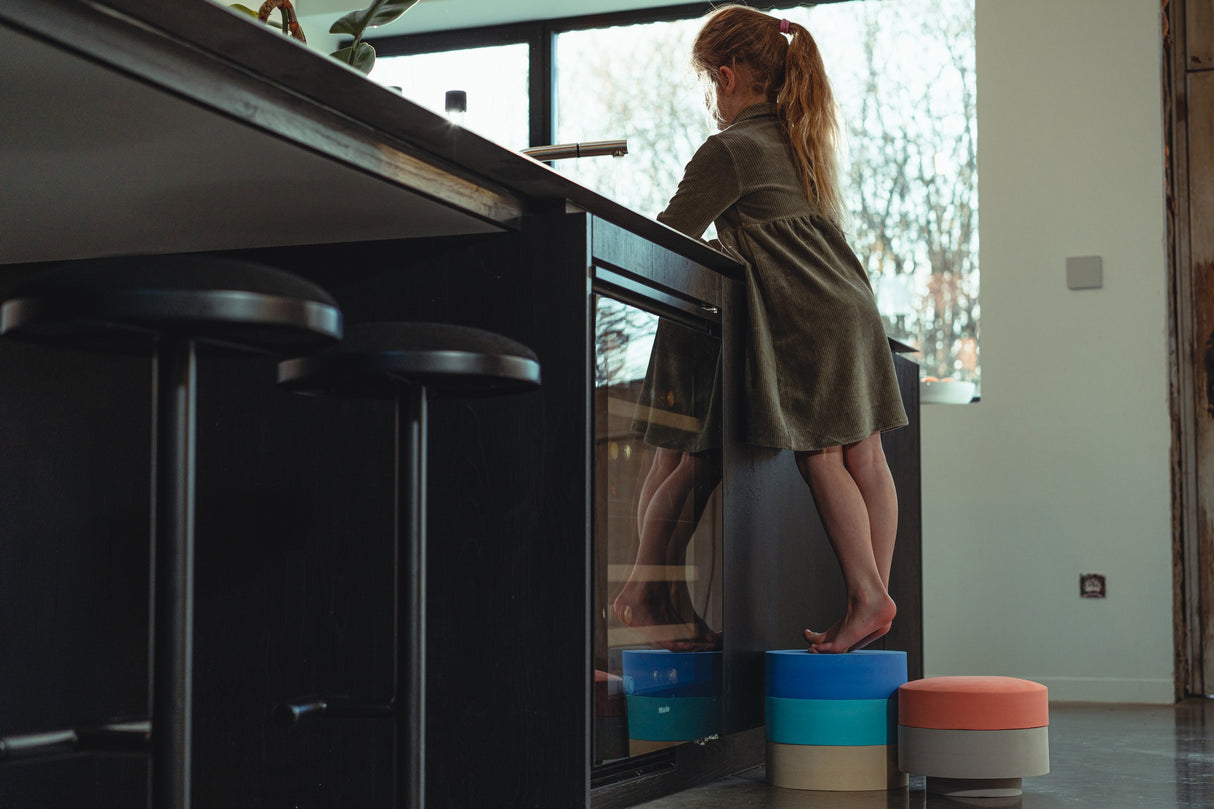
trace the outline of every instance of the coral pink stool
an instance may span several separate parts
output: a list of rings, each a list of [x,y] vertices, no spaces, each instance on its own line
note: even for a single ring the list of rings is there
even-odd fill
[[[1049,773],[1048,728],[1048,692],[1046,686],[1022,679],[994,676],[958,676],[929,678],[903,684],[898,691],[898,736],[899,768],[905,772],[927,776],[927,792],[958,797],[1004,797],[1022,794],[1022,778]]]

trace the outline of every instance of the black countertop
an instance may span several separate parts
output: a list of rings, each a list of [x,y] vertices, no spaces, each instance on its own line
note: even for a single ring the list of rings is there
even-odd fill
[[[0,264],[134,252],[169,252],[487,232],[514,228],[525,213],[560,208],[583,210],[721,272],[736,274],[740,265],[707,246],[588,189],[551,168],[469,131],[373,82],[360,73],[209,0],[28,0],[0,5],[0,167]]]

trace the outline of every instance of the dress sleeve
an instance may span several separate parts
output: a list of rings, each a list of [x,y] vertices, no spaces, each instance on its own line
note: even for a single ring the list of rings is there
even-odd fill
[[[726,148],[716,139],[711,137],[701,145],[688,164],[676,192],[665,209],[656,217],[659,221],[693,238],[699,238],[714,220],[740,198],[740,188],[732,159]]]

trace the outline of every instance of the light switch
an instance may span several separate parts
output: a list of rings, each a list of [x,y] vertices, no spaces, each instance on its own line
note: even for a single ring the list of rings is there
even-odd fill
[[[1102,258],[1098,256],[1086,256],[1082,257],[1067,257],[1066,262],[1066,278],[1068,288],[1073,290],[1082,289],[1097,289],[1103,287],[1102,274]]]

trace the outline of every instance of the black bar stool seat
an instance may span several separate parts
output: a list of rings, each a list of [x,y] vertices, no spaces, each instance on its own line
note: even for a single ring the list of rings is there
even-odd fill
[[[476,397],[522,392],[539,386],[541,368],[535,353],[521,343],[495,333],[467,326],[418,322],[382,322],[351,325],[340,344],[310,356],[282,361],[279,367],[279,383],[287,389],[306,394],[389,399],[397,399],[401,386],[423,386],[431,397]]]
[[[399,809],[421,809],[425,804],[425,700],[426,544],[425,537],[427,400],[432,397],[480,397],[524,392],[540,386],[541,367],[535,353],[520,343],[496,333],[458,325],[417,322],[388,322],[350,325],[341,344],[307,357],[285,360],[279,364],[279,383],[286,388],[304,394],[388,399],[396,401],[396,533],[394,693],[389,712],[394,720],[397,757],[393,805]],[[366,701],[324,696],[278,707],[275,713],[282,724],[291,725],[306,717],[342,718],[374,716],[377,710]]]
[[[280,270],[233,258],[203,255],[129,257],[70,262],[51,267],[20,288],[0,306],[0,335],[63,348],[150,356],[155,397],[152,413],[153,457],[152,604],[150,626],[151,693],[149,698],[151,767],[149,805],[155,809],[184,809],[189,806],[191,750],[196,360],[199,351],[220,356],[251,352],[293,356],[326,347],[342,337],[342,315],[335,300],[317,285]],[[100,732],[47,734],[45,744],[34,735],[14,739],[24,754],[59,752],[68,739],[80,749],[106,749],[140,734],[140,727],[118,726]]]
[[[0,335],[71,349],[145,355],[166,338],[192,339],[209,354],[256,352],[292,355],[321,349],[341,337],[341,314],[336,302],[321,288],[287,272],[248,261],[201,255],[131,257],[72,262],[54,266],[17,290],[0,308]]]

